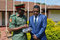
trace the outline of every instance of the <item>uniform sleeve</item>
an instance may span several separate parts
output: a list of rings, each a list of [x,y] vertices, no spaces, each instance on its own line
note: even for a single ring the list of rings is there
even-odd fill
[[[47,23],[47,17],[45,16],[42,22],[42,27],[38,34],[35,35],[39,38],[40,38],[41,34],[45,31]]]
[[[9,23],[9,28],[15,28],[15,17],[10,16]]]

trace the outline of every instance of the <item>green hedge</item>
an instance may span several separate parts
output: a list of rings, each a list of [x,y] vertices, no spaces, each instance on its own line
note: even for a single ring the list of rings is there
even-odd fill
[[[60,22],[57,22],[57,23],[51,20],[52,19],[47,19],[47,26],[45,32],[48,40],[60,40]]]
[[[51,30],[46,30],[45,32],[48,40],[60,40],[60,29],[59,31],[60,27],[52,27]]]

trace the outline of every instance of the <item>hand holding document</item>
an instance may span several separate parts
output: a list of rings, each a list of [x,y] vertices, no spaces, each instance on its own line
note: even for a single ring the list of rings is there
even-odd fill
[[[29,27],[22,30],[23,33],[27,33],[33,30],[31,29],[33,28]]]

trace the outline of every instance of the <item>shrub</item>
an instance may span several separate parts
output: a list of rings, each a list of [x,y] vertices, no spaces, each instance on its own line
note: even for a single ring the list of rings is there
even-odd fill
[[[55,27],[60,27],[60,21],[56,23]]]
[[[47,30],[45,31],[47,38],[47,40],[60,40],[60,27],[52,27],[51,30]]]
[[[47,19],[47,26],[45,31],[47,38],[47,40],[60,40],[60,22],[57,22],[57,23],[50,19]]]
[[[55,22],[51,19],[47,19],[47,25],[46,29],[52,29],[50,28],[55,26]]]

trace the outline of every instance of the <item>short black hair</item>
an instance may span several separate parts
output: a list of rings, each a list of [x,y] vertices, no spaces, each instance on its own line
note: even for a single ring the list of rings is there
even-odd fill
[[[34,8],[39,8],[40,10],[40,6],[36,5],[35,4]]]

